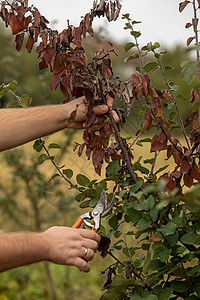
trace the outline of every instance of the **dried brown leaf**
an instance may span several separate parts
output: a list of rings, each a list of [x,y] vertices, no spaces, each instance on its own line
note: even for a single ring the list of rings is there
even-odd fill
[[[31,53],[33,46],[35,42],[34,38],[29,34],[27,42],[25,47],[27,48],[28,53]]]
[[[14,15],[12,15],[9,20],[9,24],[12,30],[13,35],[17,34],[23,29],[21,23],[20,18],[19,20],[18,16]]]
[[[180,3],[179,4],[179,11],[182,12],[186,6],[191,2],[189,1],[185,1]]]
[[[193,177],[189,174],[184,174],[183,179],[185,185],[190,188],[193,184]]]
[[[195,37],[193,36],[194,37],[189,37],[187,40],[187,46],[189,46]]]
[[[56,90],[61,80],[60,76],[58,75],[56,75],[51,81],[49,84],[51,90],[54,91]]]
[[[95,168],[97,168],[99,164],[100,163],[102,162],[105,156],[105,152],[104,150],[96,149],[98,150],[94,150],[92,156],[92,161]]]
[[[40,24],[40,14],[39,10],[35,7],[34,8],[34,14],[33,12],[34,18],[34,26],[39,26]]]
[[[18,52],[20,51],[23,43],[25,33],[19,33],[21,34],[17,34],[15,40],[16,44],[16,48]]]
[[[182,160],[180,168],[180,172],[184,174],[187,174],[189,172],[190,168],[190,164],[187,158],[185,156]]]
[[[193,25],[190,23],[186,23],[185,27],[186,29],[191,27]]]
[[[191,176],[195,179],[199,181],[200,179],[200,172],[198,168],[193,168],[191,172]]]
[[[79,158],[81,156],[85,146],[85,143],[82,143],[79,147],[78,154]]]

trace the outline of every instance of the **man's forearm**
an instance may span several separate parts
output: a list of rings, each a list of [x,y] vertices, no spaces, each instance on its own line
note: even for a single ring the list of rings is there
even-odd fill
[[[30,264],[36,262],[42,261],[47,259],[47,248],[44,240],[42,237],[42,233],[4,233],[0,235],[0,272],[1,272],[20,266]]]
[[[1,130],[0,141],[0,151],[1,151],[18,146],[35,139],[58,131],[63,129],[67,127],[67,121],[69,117],[67,107],[67,105],[60,105],[56,105],[44,106],[28,108],[6,109],[0,109],[0,126]]]

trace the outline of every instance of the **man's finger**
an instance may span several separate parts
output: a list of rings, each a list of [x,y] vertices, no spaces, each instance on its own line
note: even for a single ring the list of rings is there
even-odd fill
[[[80,231],[80,233],[83,238],[95,240],[98,244],[100,241],[100,236],[95,232],[91,230],[85,229],[79,229]]]
[[[118,123],[119,123],[119,117],[117,113],[113,110],[111,112],[115,122]]]
[[[82,258],[81,257],[77,257],[74,265],[78,267],[80,270],[81,271],[88,272],[90,271],[90,267],[88,263]]]
[[[113,102],[113,98],[112,98],[108,95],[106,96],[107,104],[108,108],[112,108]]]
[[[108,112],[108,106],[106,105],[99,105],[93,108],[93,109],[96,115],[100,115],[104,114]]]

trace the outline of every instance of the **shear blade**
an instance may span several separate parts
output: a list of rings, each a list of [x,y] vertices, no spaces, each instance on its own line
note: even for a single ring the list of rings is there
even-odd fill
[[[94,210],[97,211],[102,215],[102,214],[105,210],[107,205],[107,196],[105,190],[103,190],[103,191],[97,204],[98,205],[96,205]]]

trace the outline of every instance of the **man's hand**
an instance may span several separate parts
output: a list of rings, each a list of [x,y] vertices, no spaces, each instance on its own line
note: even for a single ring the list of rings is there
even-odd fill
[[[68,127],[76,129],[86,128],[86,121],[87,107],[85,103],[85,97],[80,97],[68,103],[56,105],[48,105],[36,107],[24,108],[0,109],[0,126],[1,130],[4,134],[0,135],[0,151],[6,150],[23,144],[40,137],[42,137],[64,129]],[[100,105],[93,108],[97,118],[96,125],[100,121],[104,114],[106,114],[108,110],[112,108],[113,100],[111,97],[107,96],[107,105]],[[114,109],[112,112],[115,122],[119,123],[119,118]],[[70,117],[74,110],[76,112],[75,118],[70,121]]]
[[[77,229],[66,227],[53,227],[42,233],[42,235],[46,244],[47,254],[47,260],[57,264],[77,266],[81,271],[88,272],[90,269],[88,262],[92,260],[94,256],[94,254],[98,247],[100,241],[100,237],[96,233],[91,230],[81,229]],[[87,253],[87,255],[84,254]]]
[[[85,128],[87,127],[85,122],[86,120],[87,109],[85,97],[83,96],[81,97],[76,99],[66,104],[67,106],[68,104],[68,113],[70,118],[70,114],[74,111],[76,111],[76,113],[75,118],[71,120],[73,121],[68,121],[67,126],[67,127],[76,129],[80,129]],[[113,104],[113,99],[108,95],[106,96],[107,104],[108,105],[99,105],[93,108],[94,111],[96,115],[97,119],[96,123],[98,122],[98,118],[100,118],[109,111],[107,109],[111,109]],[[112,111],[113,116],[116,123],[120,122],[119,121],[119,118],[116,112]]]
[[[0,234],[0,272],[1,272],[25,265],[43,261],[50,261],[57,264],[77,266],[81,271],[88,272],[90,268],[88,261],[92,260],[101,238],[94,232],[90,230],[78,229],[63,227],[52,227],[44,232],[40,233],[25,232],[15,233],[4,233]]]

